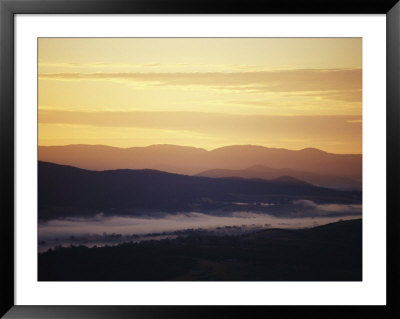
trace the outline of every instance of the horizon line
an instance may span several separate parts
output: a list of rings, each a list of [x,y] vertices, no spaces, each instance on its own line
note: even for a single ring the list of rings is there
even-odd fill
[[[329,154],[348,155],[362,155],[362,153],[335,153],[326,151],[316,147],[307,147],[299,149],[292,149],[281,147],[272,147],[256,144],[237,144],[227,145],[211,149],[206,149],[206,148],[187,145],[170,144],[166,143],[156,144],[152,144],[144,146],[135,146],[123,147],[104,144],[86,144],[79,143],[75,144],[51,145],[38,145],[38,149],[40,147],[57,147],[80,146],[103,146],[111,148],[123,149],[140,148],[147,148],[157,146],[173,146],[189,148],[203,150],[207,152],[211,152],[220,149],[228,147],[247,146],[260,147],[268,149],[274,149],[294,151],[315,150],[325,153]]]

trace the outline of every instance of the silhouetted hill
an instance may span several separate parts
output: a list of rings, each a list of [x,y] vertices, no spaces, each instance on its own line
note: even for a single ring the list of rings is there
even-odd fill
[[[308,199],[317,202],[352,203],[359,203],[361,199],[361,193],[339,191],[315,186],[289,178],[280,179],[273,181],[201,177],[181,175],[152,170],[126,170],[90,171],[68,166],[39,162],[38,166],[39,218],[43,219],[73,216],[90,216],[100,213],[115,215],[132,215],[149,212],[161,212],[210,211],[232,206],[236,202],[262,202],[269,201],[290,202],[297,199]]]
[[[307,187],[311,186],[312,184],[302,181],[296,178],[294,178],[290,176],[280,176],[280,177],[272,179],[269,181],[271,182],[279,184],[292,184],[300,186]]]
[[[309,229],[288,230],[278,229],[264,230],[256,233],[239,236],[227,236],[219,237],[208,235],[196,235],[169,240],[149,241],[94,248],[88,248],[84,246],[65,248],[57,248],[38,255],[38,281],[201,281],[362,281],[362,221],[359,219],[339,222]]]
[[[360,178],[362,171],[362,156],[358,154],[334,154],[310,148],[297,151],[291,150],[250,145],[238,145],[228,146],[209,151],[198,148],[173,145],[154,145],[146,147],[119,148],[99,145],[70,145],[66,146],[40,146],[38,150],[39,160],[43,161],[69,165],[92,170],[127,169],[153,169],[176,173],[193,175],[207,170],[216,168],[233,169],[237,170],[256,165],[261,165],[276,168],[290,168],[296,170],[328,175],[349,176]]]
[[[325,187],[341,189],[348,189],[361,190],[362,186],[362,182],[361,178],[353,178],[335,175],[324,175],[294,170],[289,168],[273,168],[261,165],[256,165],[240,170],[218,169],[211,169],[197,174],[197,176],[210,177],[238,177],[254,179],[255,178],[259,178],[269,180],[277,178],[281,176],[290,176],[315,185]]]

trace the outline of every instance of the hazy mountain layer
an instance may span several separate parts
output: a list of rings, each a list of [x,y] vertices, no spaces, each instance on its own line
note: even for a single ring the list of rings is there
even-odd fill
[[[327,175],[333,175],[360,178],[362,173],[362,154],[334,154],[311,148],[295,151],[291,150],[248,145],[227,146],[210,151],[198,148],[170,145],[154,145],[146,147],[120,148],[98,145],[69,145],[67,146],[40,146],[38,150],[39,160],[49,162],[74,166],[91,170],[128,169],[153,169],[182,174],[194,175],[210,169],[220,168],[237,170],[259,165],[275,168],[289,168],[295,170]]]
[[[211,177],[238,177],[254,179],[259,178],[268,180],[277,178],[283,176],[290,176],[312,184],[330,188],[347,189],[361,190],[362,186],[361,178],[353,178],[341,176],[324,175],[294,170],[287,168],[276,169],[264,166],[259,165],[240,170],[218,169],[207,170],[196,175],[198,176]]]

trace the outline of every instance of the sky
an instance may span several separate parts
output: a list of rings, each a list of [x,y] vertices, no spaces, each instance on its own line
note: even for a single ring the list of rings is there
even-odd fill
[[[121,147],[145,146],[156,144],[172,144],[199,147],[209,150],[228,145],[249,144],[298,150],[311,147],[334,153],[362,154],[362,38],[38,38],[38,83],[39,145],[100,144]]]

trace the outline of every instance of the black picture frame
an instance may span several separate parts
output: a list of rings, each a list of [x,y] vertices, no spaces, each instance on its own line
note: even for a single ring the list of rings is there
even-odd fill
[[[353,318],[357,316],[371,316],[375,318],[400,318],[399,296],[398,289],[400,285],[399,274],[400,265],[397,259],[399,239],[399,217],[398,192],[399,172],[400,102],[400,67],[399,63],[400,51],[400,3],[396,0],[274,0],[258,2],[250,0],[238,2],[209,0],[197,1],[170,0],[9,0],[0,0],[1,43],[0,54],[1,63],[0,80],[0,184],[0,241],[1,245],[0,272],[0,315],[6,318],[202,318],[209,317],[222,318],[229,317],[308,318],[312,317],[337,318]],[[387,102],[386,109],[387,139],[387,274],[387,306],[189,306],[28,306],[14,305],[14,159],[14,15],[19,14],[123,14],[147,14],[305,14],[385,14],[387,23]]]

